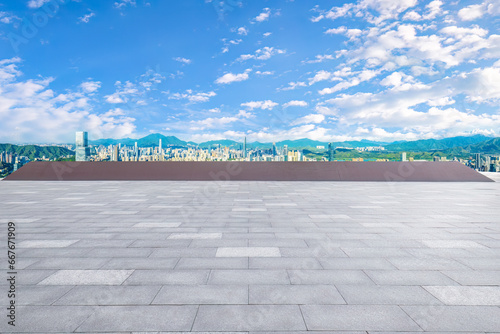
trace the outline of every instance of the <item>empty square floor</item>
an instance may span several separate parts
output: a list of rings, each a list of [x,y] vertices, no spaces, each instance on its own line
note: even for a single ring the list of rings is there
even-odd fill
[[[224,182],[172,181],[151,182],[135,181],[44,182],[4,181],[0,183],[0,211],[2,258],[1,301],[4,306],[15,300],[15,327],[9,325],[5,306],[0,332],[49,333],[319,333],[500,333],[500,183],[275,182],[231,181]],[[15,224],[15,265],[9,269],[7,259],[8,222]],[[8,298],[8,292],[15,286],[15,298]],[[7,281],[14,270],[15,283]]]

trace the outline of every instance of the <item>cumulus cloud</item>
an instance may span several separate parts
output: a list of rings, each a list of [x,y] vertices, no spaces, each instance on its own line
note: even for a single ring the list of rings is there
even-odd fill
[[[254,101],[243,103],[240,105],[246,107],[250,110],[257,109],[267,110],[271,110],[276,106],[279,104],[270,100],[265,100],[267,101]]]
[[[294,90],[300,87],[305,87],[308,85],[304,82],[300,82],[300,81],[298,82],[289,82],[287,87],[282,88],[278,88],[277,91],[283,91]]]
[[[271,58],[273,56],[278,54],[282,54],[286,53],[286,50],[276,49],[273,47],[263,47],[263,48],[256,50],[254,54],[244,54],[237,58],[237,61],[245,61],[251,59],[263,60],[267,60]]]
[[[32,9],[36,9],[41,7],[46,3],[47,3],[52,0],[29,0],[27,4],[28,7]]]
[[[264,8],[262,12],[256,17],[254,19],[255,22],[260,22],[267,21],[269,18],[271,14],[271,12],[270,8]]]
[[[245,72],[237,74],[229,73],[227,73],[222,76],[218,78],[217,78],[215,82],[219,84],[231,84],[229,83],[244,81],[249,79],[249,74],[247,74],[251,72],[251,69],[246,69]]]
[[[293,124],[291,125],[307,124],[314,123],[316,124],[321,123],[325,120],[325,116],[322,114],[311,114],[300,118],[291,123]]]
[[[136,96],[142,93],[137,89],[136,85],[129,81],[125,82],[124,84],[119,81],[118,80],[115,84],[116,88],[117,87],[116,91],[112,94],[104,96],[107,102],[113,104],[117,104],[124,103],[128,102],[131,96]]]
[[[305,101],[297,100],[293,100],[283,104],[284,109],[285,108],[293,106],[303,107],[307,107],[308,105],[309,104]]]
[[[477,4],[468,6],[461,9],[458,13],[458,17],[463,21],[469,21],[474,20],[480,18],[485,14],[486,10],[486,8],[485,3],[481,4]]]
[[[245,27],[241,27],[237,29],[237,33],[240,35],[245,35],[245,37],[248,33],[248,29]]]
[[[0,61],[0,108],[0,140],[12,142],[42,141],[49,142],[67,142],[73,140],[74,131],[78,129],[85,129],[92,138],[112,137],[119,138],[129,135],[135,131],[135,119],[127,116],[121,111],[114,110],[102,113],[94,112],[85,88],[93,85],[81,85],[78,92],[67,90],[63,93],[58,93],[49,87],[55,78],[20,79],[21,73],[17,67],[20,61],[19,57]]]
[[[91,13],[86,14],[83,16],[78,18],[78,21],[83,23],[87,23],[89,22],[91,18],[95,16],[95,13],[93,12],[89,12]]]
[[[206,102],[210,100],[210,98],[217,95],[214,91],[206,92],[208,93],[202,92],[200,92],[196,93],[189,89],[184,93],[176,93],[169,95],[169,99],[179,100],[183,99],[187,99],[190,103],[197,103]]]
[[[181,57],[172,58],[176,61],[184,64],[190,64],[192,61],[189,59]]]
[[[85,93],[93,93],[97,91],[101,86],[101,82],[97,81],[86,81],[88,82],[83,82],[80,86]]]

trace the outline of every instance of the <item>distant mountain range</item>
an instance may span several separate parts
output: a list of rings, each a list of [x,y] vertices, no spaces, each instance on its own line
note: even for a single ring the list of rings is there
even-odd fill
[[[444,151],[460,147],[464,150],[471,152],[473,151],[493,153],[500,153],[500,138],[494,138],[481,135],[474,135],[472,136],[460,136],[441,139],[430,139],[411,141],[397,141],[392,143],[364,140],[358,141],[331,142],[334,147],[345,147],[349,148],[377,146],[383,146],[389,151],[412,151],[416,152],[433,151]],[[226,139],[209,141],[200,143],[188,142],[181,140],[174,136],[165,136],[161,134],[151,134],[147,136],[139,139],[124,138],[126,139],[102,139],[89,142],[93,145],[102,145],[106,146],[120,144],[128,146],[134,146],[136,141],[139,147],[155,147],[159,145],[159,139],[162,139],[162,147],[170,146],[183,147],[191,146],[205,148],[218,145],[238,148],[244,143]],[[329,143],[304,138],[296,140],[288,140],[276,142],[276,146],[281,147],[286,145],[291,149],[314,149],[318,146],[323,146],[327,149]],[[272,148],[273,143],[251,142],[247,142],[247,148]]]
[[[62,156],[74,155],[74,151],[72,151],[66,148],[57,146],[47,146],[25,145],[0,144],[0,152],[6,152],[15,154],[21,156],[26,156],[32,160],[36,158],[41,158],[44,156],[50,159],[56,159]]]

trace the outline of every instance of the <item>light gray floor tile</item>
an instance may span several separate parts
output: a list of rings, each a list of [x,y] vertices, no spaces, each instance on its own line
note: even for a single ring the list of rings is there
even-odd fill
[[[221,239],[222,237],[222,233],[171,233],[173,234],[169,235],[167,239],[203,239],[201,240],[208,239]]]
[[[197,306],[151,306],[101,306],[78,328],[77,332],[107,332],[111,331],[116,332],[120,331],[124,332],[137,331],[189,331],[191,327],[197,311]]]
[[[72,286],[50,286],[31,285],[27,286],[16,286],[17,294],[17,298],[16,303],[19,305],[50,305],[62,296],[72,289]]]
[[[181,258],[175,267],[177,269],[244,269],[248,268],[248,258]]]
[[[304,330],[306,329],[299,307],[290,305],[234,305],[230,306],[220,305],[201,305],[198,312],[192,331],[226,331],[230,330],[243,331],[263,331],[268,330],[287,331]]]
[[[500,271],[494,271],[482,270],[478,271],[474,270],[468,270],[466,271],[443,271],[443,275],[444,274],[448,276],[455,281],[462,285],[491,285],[500,286]]]
[[[374,284],[372,280],[361,270],[288,270],[291,284],[333,284]]]
[[[415,285],[419,286],[426,285],[456,285],[459,284],[447,276],[438,271],[414,271],[410,270],[406,271],[400,270],[365,270],[365,272],[376,284],[383,285]]]
[[[212,270],[207,284],[289,284],[290,282],[286,270]]]
[[[281,257],[279,248],[275,247],[221,247],[217,249],[216,257]]]
[[[402,306],[405,312],[426,331],[439,331],[460,332],[464,331],[483,332],[498,332],[500,325],[500,308],[495,306],[449,306],[429,305],[427,306]]]
[[[160,289],[160,286],[76,286],[56,301],[54,305],[149,305]]]
[[[17,247],[22,248],[60,248],[67,247],[80,240],[22,240],[17,246]]]
[[[156,285],[179,284],[206,284],[209,274],[209,270],[135,270],[133,274],[123,283],[126,285]]]
[[[399,306],[385,305],[305,305],[300,306],[308,329],[313,330],[381,330],[404,331],[419,331],[420,328]]]
[[[425,289],[445,304],[448,305],[483,305],[500,306],[500,287],[496,286],[495,287],[489,286],[424,286]]]
[[[133,270],[60,270],[38,283],[40,285],[121,285],[133,272]]]
[[[72,306],[20,306],[17,310],[16,328],[9,326],[5,320],[0,322],[0,332],[5,333],[15,332],[38,333],[51,332],[70,333],[77,329],[78,326],[94,312],[94,307]]]
[[[176,304],[180,305],[185,304],[248,304],[248,286],[244,285],[194,285],[190,286],[184,285],[170,285],[168,286],[163,286],[158,294],[152,304]]]
[[[337,289],[348,304],[394,305],[427,305],[431,303],[437,303],[437,299],[421,287],[417,286],[387,286],[365,285],[336,285]]]
[[[249,288],[249,303],[252,304],[331,304],[345,304],[344,300],[337,290],[334,285],[283,285],[279,286],[273,285],[251,285]]]

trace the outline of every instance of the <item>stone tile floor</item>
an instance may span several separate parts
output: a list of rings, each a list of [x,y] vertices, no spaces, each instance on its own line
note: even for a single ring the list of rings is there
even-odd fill
[[[242,182],[52,182],[4,181],[0,183],[1,299],[3,312],[0,323],[0,332],[57,333],[278,333],[500,333],[500,183]],[[7,221],[16,222],[16,328],[7,325]]]

